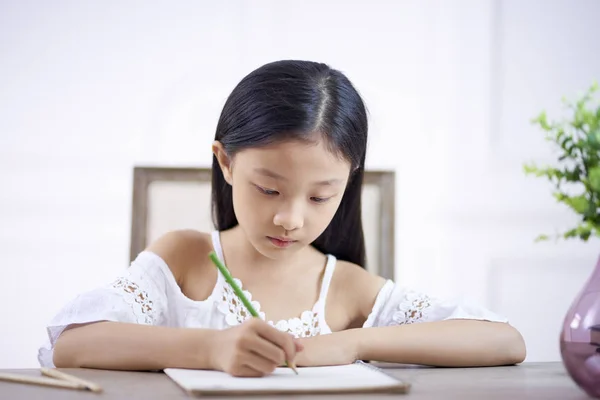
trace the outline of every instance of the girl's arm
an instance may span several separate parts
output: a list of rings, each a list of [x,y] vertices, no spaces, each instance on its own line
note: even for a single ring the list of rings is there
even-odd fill
[[[389,362],[449,367],[468,367],[510,365],[522,362],[525,358],[525,344],[519,332],[507,323],[470,320],[460,320],[456,319],[395,326],[359,329],[348,332],[354,336],[346,338],[357,345],[357,355],[359,359]]]
[[[313,338],[308,338],[303,341],[306,350],[299,358],[304,365],[325,365],[349,363],[357,359],[438,366],[490,366],[520,363],[525,359],[526,351],[522,336],[506,319],[478,305],[445,301],[411,290],[372,274],[353,264],[339,261],[332,287],[336,303],[327,306],[334,316],[346,309],[348,316],[346,326],[331,327],[340,332]]]
[[[286,333],[280,331],[261,320],[253,318],[241,324],[221,331],[209,329],[176,328],[115,322],[100,322],[68,329],[58,338],[54,350],[54,364],[58,367],[76,367],[119,370],[161,370],[165,368],[210,369],[220,370],[236,376],[262,376],[273,372],[276,367],[283,364],[286,360],[294,361],[298,352],[302,351],[302,346]]]
[[[394,326],[369,328],[356,328],[324,335],[303,339],[304,352],[299,354],[298,365],[336,365],[352,363],[356,360],[368,360],[409,364],[416,364],[445,367],[472,367],[509,365],[522,362],[525,357],[525,346],[521,335],[511,326],[506,323],[469,320],[446,320]]]
[[[54,348],[53,361],[56,367],[63,368],[90,368],[124,370],[158,370],[170,367],[210,369],[212,365],[210,351],[213,347],[214,335],[212,331],[200,329],[186,329],[128,323],[112,322],[99,322],[72,328],[62,333],[57,340]]]

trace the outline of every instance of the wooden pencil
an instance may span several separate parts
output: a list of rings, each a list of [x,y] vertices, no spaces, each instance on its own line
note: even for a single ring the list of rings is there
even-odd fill
[[[102,392],[102,388],[98,385],[94,383],[72,375],[63,372],[56,369],[44,368],[43,366],[41,369],[41,373],[46,376],[70,382],[85,386],[89,390],[97,393]]]
[[[86,386],[73,382],[54,379],[53,378],[43,377],[30,376],[18,374],[6,373],[0,373],[0,380],[5,381],[18,383],[33,384],[37,385],[61,388],[73,389],[78,390],[89,390]]]

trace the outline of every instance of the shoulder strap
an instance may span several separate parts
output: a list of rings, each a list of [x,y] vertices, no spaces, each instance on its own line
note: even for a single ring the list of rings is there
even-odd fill
[[[322,281],[321,288],[318,301],[324,309],[329,287],[331,282],[332,277],[335,270],[336,262],[336,257],[332,255],[327,255],[327,261]]]
[[[220,240],[220,233],[217,229],[211,233],[212,239],[213,248],[214,248],[216,254],[220,261],[224,263],[224,257]]]
[[[217,229],[211,233],[213,247],[216,254],[219,259],[222,263],[225,263],[224,256],[221,244],[220,237],[220,233]],[[216,293],[220,293],[222,287],[225,283],[225,279],[221,272],[218,269],[217,274],[217,279],[211,295],[212,298]]]

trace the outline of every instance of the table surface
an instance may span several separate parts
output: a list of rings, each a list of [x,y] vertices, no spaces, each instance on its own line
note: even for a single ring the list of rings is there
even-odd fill
[[[388,397],[396,396],[407,399],[483,399],[487,400],[500,399],[558,399],[562,400],[579,399],[591,399],[571,381],[561,362],[525,363],[514,366],[478,368],[434,368],[389,364],[376,364],[389,374],[411,384],[410,391],[406,394],[386,395],[295,395],[294,398],[328,399],[337,398],[370,398],[383,396]],[[63,400],[78,399],[188,399],[193,398],[161,372],[130,372],[84,369],[60,369],[65,372],[99,384],[104,389],[103,393],[98,393],[0,381],[0,399],[59,399]],[[35,376],[41,376],[38,369],[6,369],[0,371]],[[273,399],[285,398],[279,394],[267,397]],[[221,395],[220,399],[230,398]]]

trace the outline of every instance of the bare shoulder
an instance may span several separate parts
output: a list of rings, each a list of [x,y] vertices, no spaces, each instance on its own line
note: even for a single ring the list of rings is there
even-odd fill
[[[351,305],[353,317],[359,320],[366,319],[373,307],[376,297],[386,281],[384,278],[370,272],[356,264],[350,262],[338,260],[337,262],[335,276],[331,284],[337,295],[345,304]]]
[[[201,265],[209,253],[212,249],[212,245],[211,234],[193,230],[175,230],[165,234],[149,245],[146,250],[154,253],[161,257],[169,267],[177,281],[181,282],[191,268]]]

